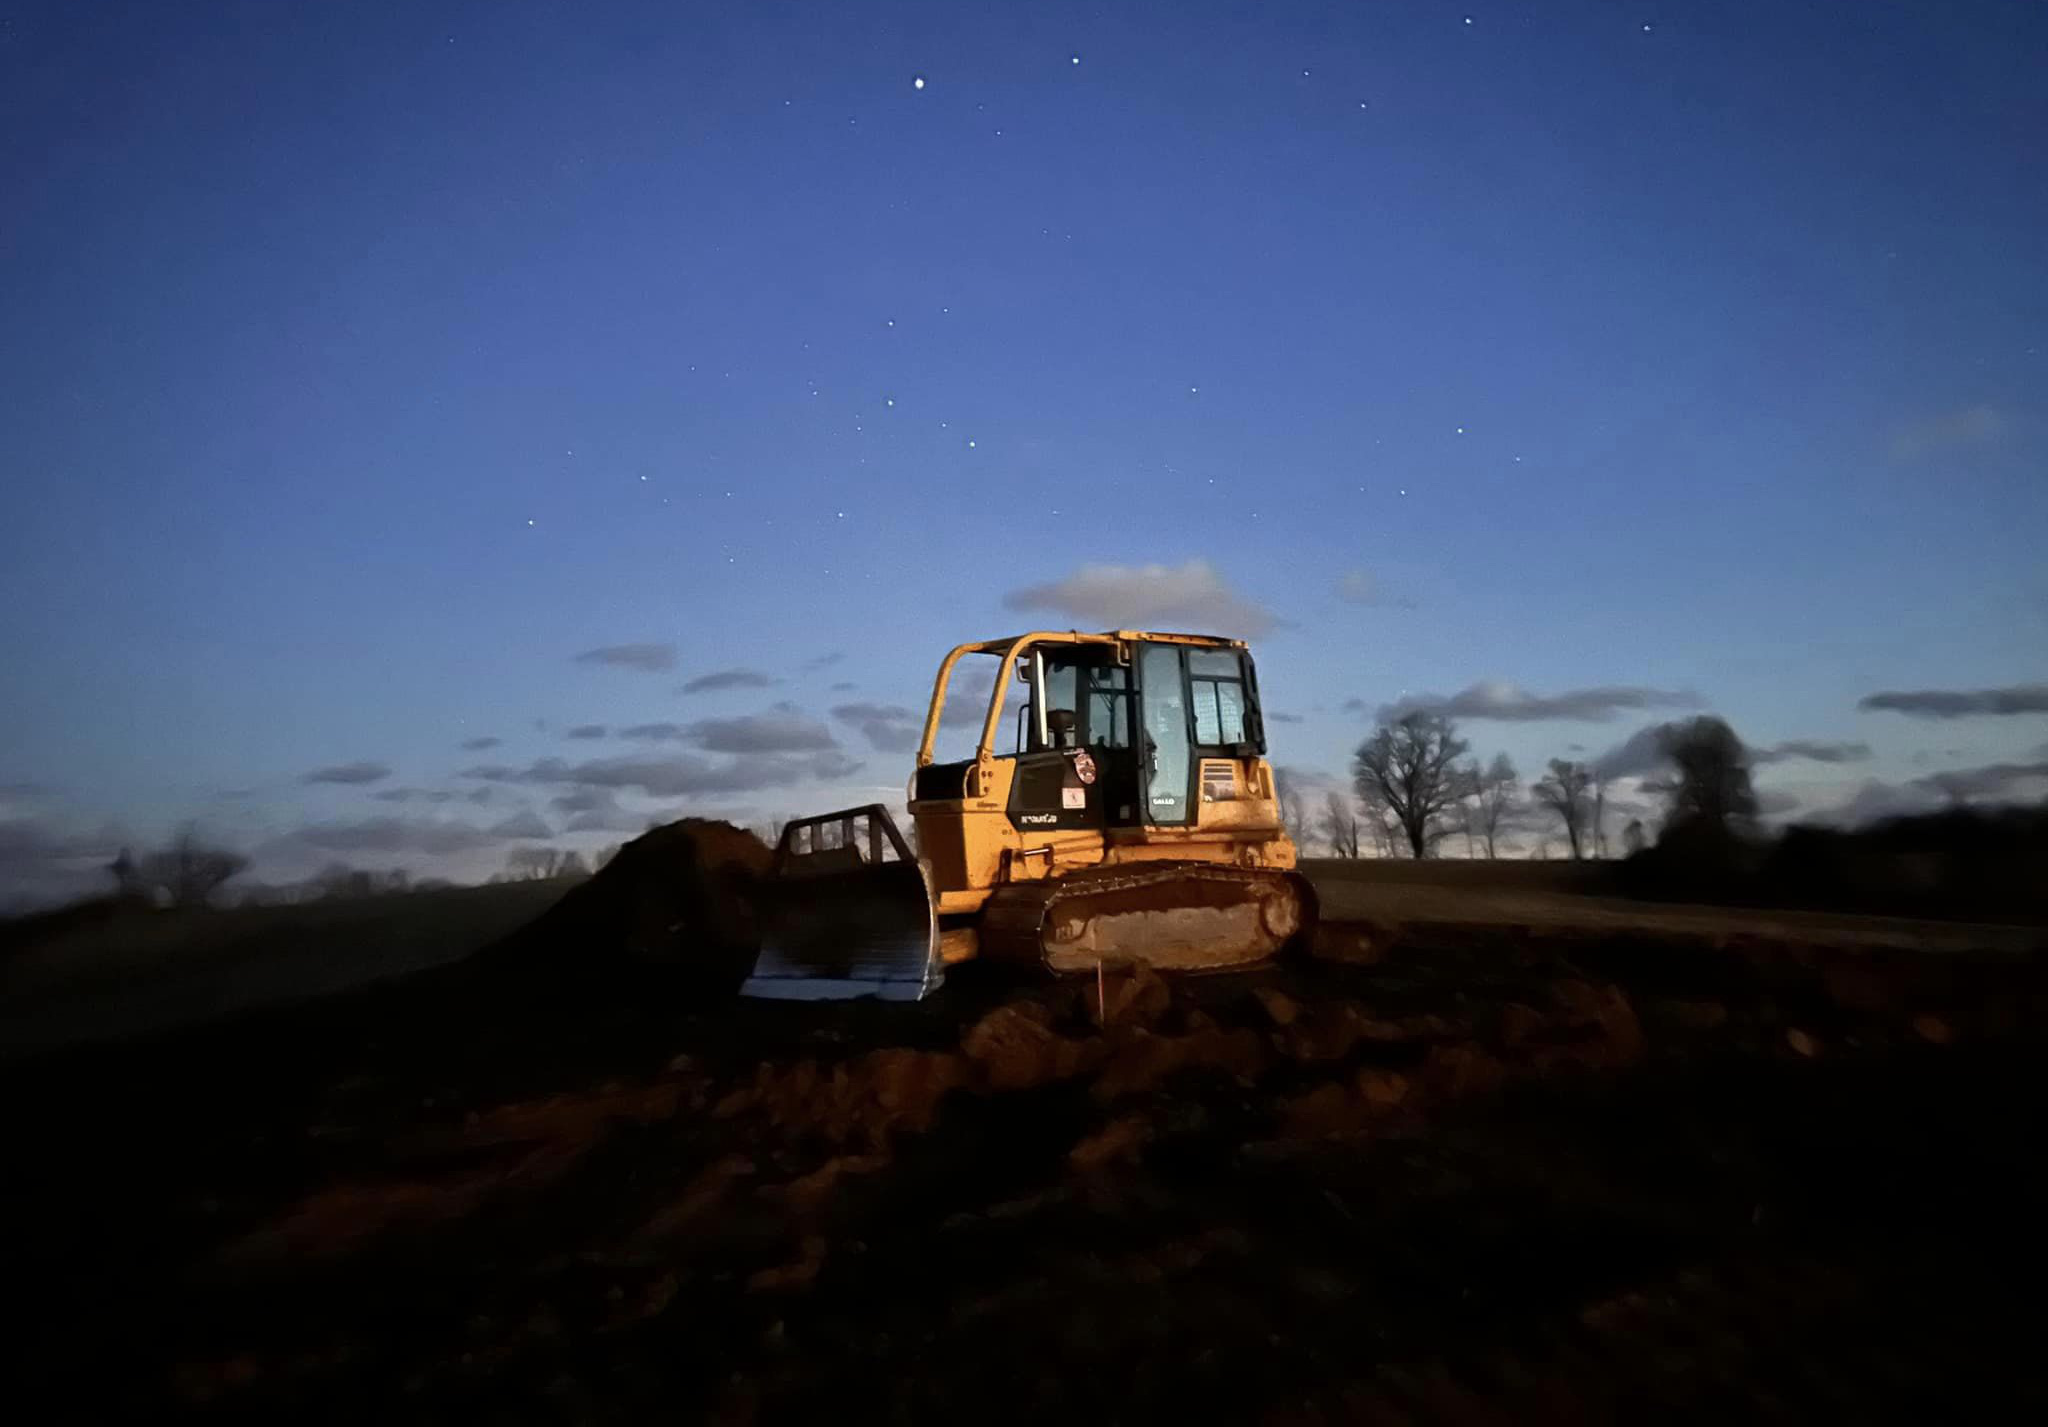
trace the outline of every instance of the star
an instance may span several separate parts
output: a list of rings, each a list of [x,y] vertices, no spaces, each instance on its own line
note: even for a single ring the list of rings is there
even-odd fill
[[[1077,52],[1070,57],[1070,65],[1078,65],[1081,61],[1080,57]]]
[[[926,82],[922,76],[915,76],[913,79],[913,88],[920,91],[925,88]]]

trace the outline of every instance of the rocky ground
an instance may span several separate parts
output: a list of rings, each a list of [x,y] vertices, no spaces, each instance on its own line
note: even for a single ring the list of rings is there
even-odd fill
[[[963,974],[921,1006],[738,1004],[658,973],[487,958],[386,987],[122,1047],[44,1057],[8,1069],[7,1276],[32,1321],[10,1331],[19,1392],[56,1393],[68,1417],[185,1414],[348,1421],[884,1418],[1150,1421],[1167,1412],[1280,1422],[1945,1416],[1991,1392],[2048,1407],[2033,1240],[2044,1187],[2036,1080],[2048,990],[2038,957],[1745,941],[1711,946],[1630,935],[1334,926],[1313,955],[1253,976],[1052,985]]]

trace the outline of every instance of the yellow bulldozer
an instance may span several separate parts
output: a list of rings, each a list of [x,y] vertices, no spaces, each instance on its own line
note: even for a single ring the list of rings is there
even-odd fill
[[[1103,633],[1041,632],[958,646],[946,655],[936,676],[907,795],[914,845],[880,803],[798,819],[783,827],[762,904],[760,952],[743,992],[753,996],[812,999],[863,996],[917,1000],[939,987],[949,966],[980,956],[1073,974],[1140,962],[1168,971],[1226,970],[1260,963],[1311,933],[1318,907],[1279,815],[1253,661],[1243,641],[1210,636],[1118,630]],[[996,661],[973,755],[960,761],[934,761],[950,688],[980,688],[961,666]],[[1020,682],[1027,693],[1006,722],[1009,691]]]

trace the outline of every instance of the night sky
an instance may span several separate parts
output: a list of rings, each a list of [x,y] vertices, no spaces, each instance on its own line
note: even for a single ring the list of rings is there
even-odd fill
[[[280,881],[335,861],[475,877],[529,842],[591,848],[683,811],[753,820],[903,794],[906,732],[947,645],[1039,626],[1210,628],[1255,639],[1277,764],[1335,776],[1382,705],[1443,702],[1482,755],[1601,757],[1625,775],[1630,736],[1658,720],[1711,708],[1767,756],[1758,780],[1775,815],[1850,817],[1964,795],[2038,798],[2048,787],[2048,356],[2048,8],[2026,4],[949,4],[8,5],[0,23],[0,898],[83,887],[119,840],[146,845],[189,817]]]

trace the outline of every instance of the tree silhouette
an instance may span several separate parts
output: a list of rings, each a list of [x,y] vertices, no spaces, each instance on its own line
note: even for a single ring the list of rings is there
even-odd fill
[[[1587,794],[1592,782],[1591,775],[1584,766],[1567,760],[1553,759],[1549,761],[1547,775],[1532,786],[1531,790],[1536,799],[1560,817],[1570,848],[1571,857],[1575,860],[1583,858],[1582,832],[1588,819]]]
[[[1478,827],[1489,859],[1497,858],[1497,838],[1518,806],[1519,775],[1511,759],[1504,753],[1498,753],[1482,772],[1474,765]]]
[[[1441,714],[1417,710],[1389,722],[1383,720],[1371,738],[1361,744],[1354,755],[1354,786],[1363,800],[1384,806],[1398,823],[1415,858],[1426,857],[1441,831],[1439,819],[1459,795],[1459,781],[1454,772],[1455,761],[1467,751],[1468,744],[1455,736],[1453,724]]]
[[[1321,824],[1322,834],[1330,846],[1332,855],[1337,858],[1356,859],[1360,857],[1359,822],[1356,808],[1343,792],[1333,789],[1327,793]]]
[[[1667,789],[1668,803],[1663,832],[1687,825],[1729,833],[1744,828],[1755,818],[1757,807],[1746,748],[1730,726],[1716,715],[1703,715],[1669,726],[1662,739],[1664,751],[1677,767],[1677,776]]]
[[[1304,847],[1314,831],[1304,796],[1293,773],[1285,767],[1276,767],[1273,771],[1274,785],[1279,814],[1283,828],[1298,847]]]
[[[219,887],[246,868],[249,859],[230,850],[206,846],[195,824],[186,823],[168,848],[146,856],[135,870],[135,878],[142,886],[160,889],[171,907],[190,908],[205,905]]]

